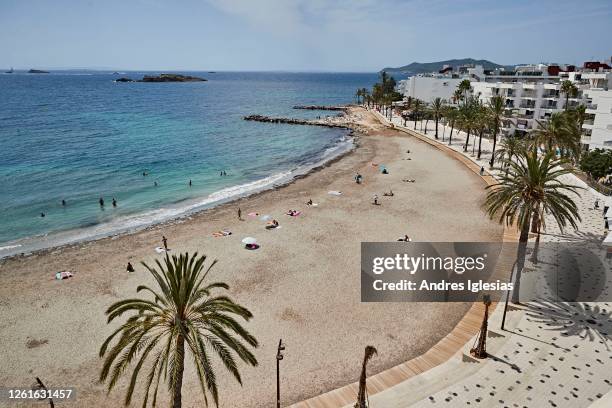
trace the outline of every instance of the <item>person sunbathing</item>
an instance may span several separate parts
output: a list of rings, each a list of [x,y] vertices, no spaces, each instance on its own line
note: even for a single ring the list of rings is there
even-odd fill
[[[313,203],[312,199],[308,199],[310,200],[305,204],[308,205],[313,205]]]
[[[274,219],[270,221],[269,221],[266,226],[265,228],[268,229],[273,229],[278,227],[279,225],[278,221]]]
[[[403,236],[405,237],[401,237],[396,241],[405,242],[411,242],[411,238],[407,235]]]
[[[415,179],[404,179],[401,181],[406,182],[414,183],[415,181]]]
[[[393,197],[394,195],[394,194],[391,189],[387,194],[387,192],[383,193],[383,196]]]

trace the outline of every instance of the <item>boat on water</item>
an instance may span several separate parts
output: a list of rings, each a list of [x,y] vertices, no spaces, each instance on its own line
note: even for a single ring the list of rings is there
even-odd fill
[[[10,74],[14,73],[14,70],[12,66],[10,70],[5,72],[5,73]]]

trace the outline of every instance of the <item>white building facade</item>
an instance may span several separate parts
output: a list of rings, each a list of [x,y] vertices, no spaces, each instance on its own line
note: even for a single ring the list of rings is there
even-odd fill
[[[414,99],[418,99],[431,104],[437,97],[450,101],[462,78],[454,78],[449,75],[443,75],[431,74],[425,75],[421,74],[409,78],[405,80],[399,81],[398,87],[398,91],[404,95],[404,99],[410,97]]]
[[[584,122],[583,127],[585,133],[582,139],[582,143],[590,150],[598,148],[612,149],[612,91],[603,89],[589,89],[584,92],[589,99],[590,103],[586,111],[591,117]]]

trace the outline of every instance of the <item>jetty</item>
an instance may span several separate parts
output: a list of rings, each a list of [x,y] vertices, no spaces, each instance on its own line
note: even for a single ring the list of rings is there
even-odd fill
[[[252,121],[268,123],[285,124],[298,125],[302,125],[321,126],[333,128],[349,128],[350,124],[346,122],[342,121],[332,121],[328,119],[302,119],[294,118],[272,117],[261,115],[249,115],[242,118],[247,121]]]
[[[312,110],[336,111],[346,111],[348,107],[342,106],[335,106],[315,105],[295,105],[292,109]]]

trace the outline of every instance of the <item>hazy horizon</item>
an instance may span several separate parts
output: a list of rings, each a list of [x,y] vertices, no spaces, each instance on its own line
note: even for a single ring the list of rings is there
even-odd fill
[[[612,38],[612,2],[601,0],[582,2],[545,0],[535,3],[523,0],[513,2],[473,0],[460,3],[448,0],[425,1],[421,0],[365,0],[357,2],[348,0],[263,0],[256,2],[245,0],[185,0],[179,4],[166,0],[148,0],[92,2],[70,0],[44,1],[0,0],[0,66],[8,68],[120,70],[127,71],[189,71],[376,72],[385,67],[460,58],[485,59],[502,65],[547,62],[581,65],[584,61],[609,59],[611,53],[605,38]]]

